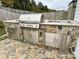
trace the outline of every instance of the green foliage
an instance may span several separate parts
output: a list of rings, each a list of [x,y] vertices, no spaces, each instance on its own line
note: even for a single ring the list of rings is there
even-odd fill
[[[4,25],[0,20],[0,36],[4,35],[5,33],[5,29]]]
[[[31,2],[32,6],[36,6],[36,4],[34,0],[31,0]]]
[[[43,9],[43,4],[40,2],[39,1],[38,7],[39,9]]]
[[[3,4],[3,6],[11,7],[16,9],[21,9],[21,10],[28,10],[28,11],[33,11],[33,12],[50,12],[54,10],[48,9],[48,7],[47,6],[43,6],[43,4],[40,1],[37,6],[34,0],[31,0],[31,1],[30,0],[9,0],[9,1],[8,0],[2,0],[2,4]],[[8,2],[10,2],[8,3]],[[8,2],[7,2],[8,1]],[[10,4],[9,4],[10,3]]]

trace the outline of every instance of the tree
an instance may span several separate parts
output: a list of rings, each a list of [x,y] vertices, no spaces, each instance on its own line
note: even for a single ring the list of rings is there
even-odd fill
[[[1,2],[3,5],[4,6],[8,7],[12,7],[13,1],[14,0],[1,0]]]
[[[31,0],[32,11],[34,12],[38,12],[38,8],[34,0]]]
[[[44,12],[48,12],[49,10],[47,6],[44,6]]]
[[[40,9],[43,8],[43,4],[40,2],[39,2],[38,6]]]
[[[34,0],[31,0],[31,2],[32,6],[36,6],[36,4]]]
[[[9,7],[17,9],[26,10],[36,12],[50,12],[55,10],[48,9],[48,7],[47,6],[43,6],[42,2],[39,2],[37,6],[34,0],[29,1],[31,0],[2,0],[3,7],[4,6]]]
[[[43,10],[44,8],[42,3],[40,2],[39,1],[38,7],[39,11],[38,9],[39,12],[43,12]]]

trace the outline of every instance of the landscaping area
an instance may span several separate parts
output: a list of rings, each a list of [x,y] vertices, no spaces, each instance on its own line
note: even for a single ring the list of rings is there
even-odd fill
[[[4,35],[5,33],[5,28],[3,22],[0,21],[0,36]]]

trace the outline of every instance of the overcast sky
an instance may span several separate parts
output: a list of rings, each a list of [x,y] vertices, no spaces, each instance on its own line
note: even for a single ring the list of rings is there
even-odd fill
[[[68,8],[69,1],[70,2],[73,0],[35,0],[38,5],[38,2],[42,2],[44,4],[42,5],[47,5],[48,7],[49,8],[59,10],[64,10],[62,9],[67,10]]]

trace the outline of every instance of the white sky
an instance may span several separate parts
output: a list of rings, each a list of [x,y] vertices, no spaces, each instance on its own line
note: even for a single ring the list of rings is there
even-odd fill
[[[46,5],[49,6],[47,7],[51,9],[62,10],[67,10],[68,8],[69,1],[70,2],[73,0],[35,0],[35,1],[38,5],[38,2],[42,2],[44,4],[42,5]]]

